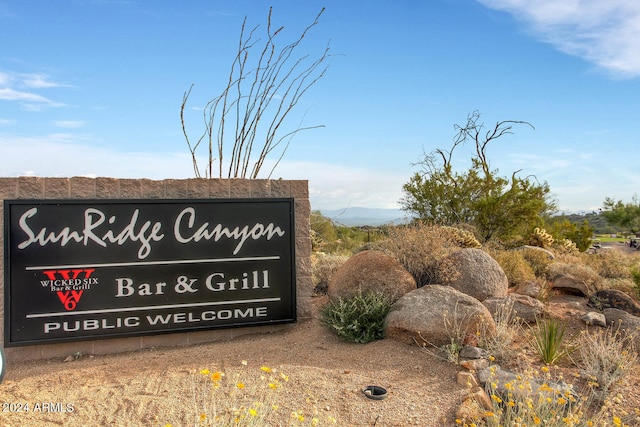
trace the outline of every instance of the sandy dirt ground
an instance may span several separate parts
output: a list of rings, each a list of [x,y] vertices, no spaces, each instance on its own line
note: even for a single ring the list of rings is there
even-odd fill
[[[0,426],[166,426],[189,426],[206,424],[200,421],[203,370],[225,372],[230,384],[222,384],[215,392],[234,389],[236,397],[240,391],[233,385],[243,381],[246,394],[257,393],[249,384],[274,375],[279,384],[272,401],[278,406],[276,419],[268,425],[311,425],[313,418],[319,419],[318,425],[357,426],[435,426],[452,425],[455,409],[465,394],[465,389],[455,383],[458,367],[428,355],[420,349],[387,339],[364,345],[341,342],[316,319],[294,325],[285,331],[264,335],[245,336],[235,340],[183,348],[164,348],[117,355],[83,356],[71,362],[56,360],[10,363],[0,393],[3,411],[0,415]],[[387,397],[383,400],[368,399],[361,391],[370,384],[387,388]],[[291,417],[292,411],[304,416],[304,421]],[[270,367],[276,372],[264,373],[260,367]],[[249,406],[252,396],[243,396]],[[223,398],[219,406],[230,405]]]
[[[342,342],[319,321],[318,308],[327,300],[319,296],[316,300],[316,317],[276,333],[246,336],[234,340],[189,347],[152,349],[117,355],[84,355],[67,363],[61,360],[14,362],[9,364],[5,380],[0,386],[0,427],[11,426],[45,427],[50,426],[190,426],[213,425],[213,415],[254,408],[261,414],[271,411],[268,422],[262,416],[242,420],[252,426],[417,426],[430,427],[455,426],[455,411],[468,393],[467,388],[456,383],[457,366],[430,355],[418,347],[387,339],[363,345]],[[640,370],[637,365],[630,376],[618,389],[620,398],[615,411],[631,412],[640,405]],[[555,314],[569,320],[569,331],[576,335],[584,326],[579,319],[585,305],[565,297],[554,304]],[[383,400],[368,399],[361,391],[370,384],[387,388],[387,397]],[[530,351],[518,351],[517,362],[536,358]],[[209,379],[218,372],[226,374],[218,382]],[[563,368],[568,379],[575,368]]]

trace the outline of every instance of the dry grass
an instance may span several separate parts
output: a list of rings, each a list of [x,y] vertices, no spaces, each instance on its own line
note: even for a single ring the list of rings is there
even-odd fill
[[[471,240],[469,232],[454,233],[451,227],[442,227],[429,225],[422,223],[416,223],[409,226],[392,228],[389,233],[389,238],[379,243],[380,249],[396,259],[416,280],[419,287],[429,284],[445,284],[457,279],[458,272],[447,257],[467,243],[474,247],[475,243]],[[461,238],[462,233],[467,240]]]

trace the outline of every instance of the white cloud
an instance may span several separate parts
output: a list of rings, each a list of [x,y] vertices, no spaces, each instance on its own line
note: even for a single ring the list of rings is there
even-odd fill
[[[187,151],[176,153],[153,153],[125,152],[97,147],[88,136],[69,133],[59,133],[38,137],[14,137],[0,134],[0,176],[18,176],[67,177],[74,176],[163,179],[170,178],[178,179],[194,177],[191,159]],[[397,201],[402,197],[401,186],[410,176],[370,169],[361,169],[350,166],[342,166],[313,162],[290,162],[283,160],[275,170],[272,178],[308,180],[312,209],[336,209],[350,207],[398,208]],[[265,164],[261,178],[265,178],[273,163],[268,159]]]
[[[135,153],[123,152],[92,146],[89,136],[67,133],[60,133],[37,137],[13,137],[0,134],[0,150],[3,154],[0,158],[0,176],[13,176],[32,175],[46,177],[94,176],[159,179],[170,178],[188,178],[193,177],[189,155],[185,153]]]
[[[312,209],[339,209],[347,207],[399,208],[398,200],[402,197],[402,185],[410,179],[410,172],[404,174],[376,169],[363,169],[352,166],[346,166],[313,162],[291,162],[283,161],[274,172],[274,178],[282,177],[286,179],[307,179],[309,183],[309,189]]]
[[[48,88],[69,87],[73,87],[70,85],[50,80],[50,77],[44,74],[23,74],[22,77],[22,84],[27,87],[32,88]]]
[[[19,91],[9,88],[0,88],[0,100],[15,101],[23,101],[33,103],[40,103],[51,104],[54,102],[44,97],[34,93]]]
[[[41,89],[60,87],[71,87],[68,85],[52,81],[49,77],[43,74],[29,74],[0,71],[0,100],[18,102],[27,110],[32,111],[39,111],[46,107],[62,107],[66,104],[55,101],[36,92],[36,90]]]
[[[61,121],[56,121],[55,120],[54,125],[61,128],[71,129],[75,129],[83,127],[86,123],[84,121],[64,120],[59,120]]]
[[[539,0],[535,1],[525,0],[477,0],[487,7],[508,12],[526,23],[534,34],[544,41],[552,44],[562,52],[583,58],[616,75],[624,77],[640,77],[640,2],[633,0],[604,1],[600,0]]]

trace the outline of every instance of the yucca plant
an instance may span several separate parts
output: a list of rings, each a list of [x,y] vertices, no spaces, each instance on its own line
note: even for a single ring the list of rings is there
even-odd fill
[[[549,365],[554,364],[570,353],[570,348],[564,342],[565,325],[557,319],[552,318],[542,321],[536,321],[536,327],[532,328],[533,336],[533,344],[535,349],[543,362]]]

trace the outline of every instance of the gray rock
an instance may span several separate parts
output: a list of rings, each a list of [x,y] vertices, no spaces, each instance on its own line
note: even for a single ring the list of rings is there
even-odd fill
[[[489,353],[484,349],[478,347],[465,345],[460,351],[459,357],[463,359],[483,359],[489,357]]]
[[[551,289],[560,293],[580,296],[583,297],[589,297],[592,293],[585,282],[569,274],[558,274],[552,279],[551,284]]]
[[[549,260],[553,260],[556,256],[549,250],[541,247],[530,245],[524,245],[513,249],[516,250],[527,250],[538,251],[547,255]]]
[[[628,295],[619,290],[613,289],[604,289],[594,293],[590,300],[590,305],[597,305],[599,309],[612,308],[622,310],[634,316],[640,316],[640,304]]]
[[[589,312],[585,314],[580,318],[588,325],[593,325],[597,326],[606,327],[607,323],[605,315],[601,313],[595,312]]]
[[[607,324],[615,330],[632,338],[636,349],[640,348],[640,317],[635,316],[625,311],[614,308],[605,308],[603,311]]]
[[[508,280],[506,275],[498,263],[488,254],[480,249],[470,248],[466,248],[455,252],[449,256],[449,260],[460,275],[453,281],[448,284],[463,293],[471,296],[480,301],[494,297],[502,297],[507,295],[508,287]]]
[[[540,294],[542,288],[540,284],[534,281],[528,281],[517,284],[511,291],[511,292],[516,294],[528,296],[533,298],[537,298]]]
[[[505,311],[510,311],[511,317],[509,320],[513,320],[514,316],[528,323],[534,323],[536,319],[544,317],[546,313],[545,305],[540,301],[528,296],[512,293],[505,297],[500,297],[490,298],[482,302],[488,308],[495,320],[497,316],[506,314]]]
[[[490,336],[495,333],[495,323],[489,311],[479,301],[448,286],[434,285],[428,285],[403,295],[393,306],[385,320],[385,336],[394,339],[411,344],[417,343],[422,344],[424,340],[436,347],[451,344],[452,338],[461,340],[466,334],[486,333]]]

